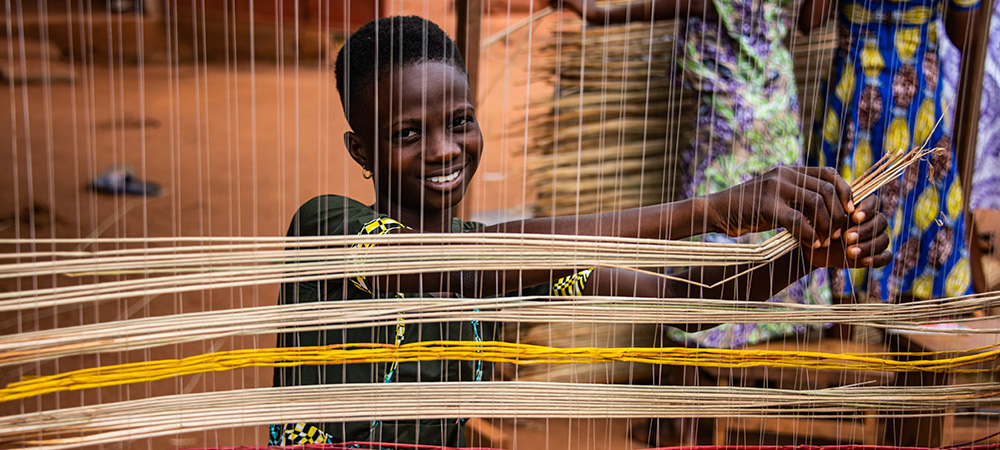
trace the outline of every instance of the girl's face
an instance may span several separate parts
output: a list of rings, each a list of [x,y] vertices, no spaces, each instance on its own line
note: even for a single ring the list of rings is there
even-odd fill
[[[373,124],[377,144],[370,154],[369,166],[375,173],[375,181],[380,208],[405,224],[432,222],[440,218],[450,222],[452,208],[461,201],[470,182],[478,167],[483,146],[483,139],[476,118],[467,77],[453,65],[440,62],[427,62],[410,65],[379,80],[376,102],[377,123]]]

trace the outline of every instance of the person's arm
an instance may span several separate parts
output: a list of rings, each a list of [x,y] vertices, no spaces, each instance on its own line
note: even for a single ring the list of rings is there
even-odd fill
[[[701,267],[673,275],[673,279],[629,271],[632,275],[624,275],[622,271],[598,269],[612,275],[603,280],[598,276],[589,280],[598,282],[587,285],[593,295],[621,295],[645,297],[676,298],[687,297],[761,301],[769,299],[789,285],[817,268],[826,267],[850,268],[857,267],[878,267],[888,263],[892,256],[888,249],[887,219],[877,211],[876,197],[869,197],[851,216],[851,226],[844,231],[842,236],[831,240],[830,245],[814,249],[802,246],[768,264],[749,271],[752,265],[743,265],[723,267]],[[689,281],[711,286],[737,274],[741,275],[711,288],[703,288]]]
[[[779,167],[744,184],[710,195],[683,201],[610,213],[535,219],[505,223],[486,228],[486,232],[558,234],[589,236],[604,236],[676,240],[711,232],[734,236],[782,227],[788,229],[806,249],[819,249],[836,243],[850,223],[849,213],[855,213],[849,187],[831,168]],[[524,287],[540,285],[571,274],[573,270],[532,270],[480,271],[471,269],[459,272],[414,274],[372,277],[377,290],[387,292],[455,292],[467,297],[482,297],[502,294]],[[716,269],[706,269],[699,274],[710,281]],[[724,289],[718,293],[710,292],[714,299],[725,297]]]
[[[705,17],[713,17],[717,16],[712,0],[651,0],[632,2],[624,5],[607,8],[597,5],[595,0],[551,0],[554,7],[562,6],[578,14],[589,23],[598,25],[603,24],[614,24],[639,21],[662,20],[677,18],[687,18],[692,16]]]
[[[970,49],[973,43],[972,36],[979,10],[979,8],[971,9],[960,9],[950,5],[946,10],[945,19],[945,26],[949,39],[963,55]]]
[[[769,299],[813,270],[824,267],[879,267],[888,264],[892,258],[889,248],[890,240],[886,230],[889,222],[877,209],[876,197],[870,197],[858,207],[851,217],[852,226],[843,232],[843,237],[832,240],[829,246],[813,249],[800,247],[770,263],[755,268],[749,265],[727,267],[703,267],[676,274],[669,278],[623,269],[597,269],[590,275],[584,294],[589,295],[646,297],[651,298],[695,298],[762,301]],[[710,327],[716,324],[676,325],[678,328],[693,331]],[[713,287],[706,288],[689,282],[693,281]]]
[[[486,228],[484,232],[559,234],[677,240],[708,233],[723,233],[733,237],[753,232],[765,231],[781,227],[788,229],[806,246],[816,248],[824,246],[850,224],[848,214],[855,212],[849,186],[832,168],[798,167],[786,167],[775,168],[747,182],[719,192],[682,201],[607,213],[532,219],[503,223]]]
[[[805,34],[809,34],[814,29],[825,25],[829,19],[833,17],[837,3],[836,0],[806,0],[801,4],[798,20],[798,28]]]

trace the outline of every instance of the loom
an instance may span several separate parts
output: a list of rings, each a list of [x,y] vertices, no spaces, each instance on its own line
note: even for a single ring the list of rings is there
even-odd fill
[[[681,28],[676,20],[585,28],[577,17],[551,7],[489,0],[352,2],[230,1],[59,2],[6,0],[0,55],[9,139],[0,139],[6,173],[0,207],[0,448],[168,448],[265,446],[268,424],[299,421],[384,420],[447,417],[478,417],[476,446],[536,448],[496,431],[528,419],[540,419],[550,447],[610,448],[621,423],[653,417],[729,421],[743,425],[735,439],[717,431],[712,449],[779,450],[772,427],[791,428],[795,448],[876,450],[962,445],[971,450],[996,448],[1000,406],[1000,325],[967,328],[966,323],[999,323],[1000,292],[891,304],[800,305],[700,299],[611,297],[369,300],[276,306],[277,286],[283,282],[427,271],[602,267],[638,269],[669,278],[663,267],[763,265],[798,245],[786,232],[758,245],[547,235],[465,234],[386,235],[366,249],[351,247],[372,237],[282,238],[294,208],[314,195],[335,192],[371,201],[371,189],[342,148],[339,137],[347,128],[334,87],[332,61],[344,35],[374,16],[417,13],[442,25],[464,51],[489,150],[461,212],[480,220],[606,212],[676,199],[678,153],[691,132],[692,96],[669,70],[671,48]],[[815,352],[792,346],[730,350],[653,345],[657,324],[774,323],[836,324],[879,333],[932,333],[980,343],[934,353],[838,347],[832,336]],[[280,366],[440,360],[491,361],[503,381],[271,387],[271,369]],[[505,324],[507,335],[483,342],[451,341],[276,349],[274,335],[291,330],[344,330],[394,324],[402,318],[414,325],[464,319]],[[821,87],[836,42],[832,25],[817,33],[791,36],[804,127],[820,113]],[[85,187],[105,166],[133,165],[134,177],[164,184],[160,197],[100,196]],[[933,150],[919,144],[892,154],[853,182],[856,201],[869,196]],[[982,54],[967,60],[955,129],[957,146],[974,148]],[[718,386],[703,385],[687,371],[679,384],[650,385],[648,374],[669,366],[702,368],[718,378]],[[795,372],[807,379],[751,386],[722,382]],[[975,439],[923,435],[960,420],[970,424]],[[549,419],[584,425],[582,433],[550,438]],[[840,387],[819,386],[812,377],[851,373],[878,374],[860,381],[842,374]],[[875,439],[842,424],[863,422],[881,426]],[[967,181],[973,165],[965,154],[960,161]],[[376,443],[321,448],[381,448]],[[878,383],[888,375],[905,382]]]

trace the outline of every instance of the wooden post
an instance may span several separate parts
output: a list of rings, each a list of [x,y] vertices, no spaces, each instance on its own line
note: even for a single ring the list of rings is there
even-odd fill
[[[974,170],[985,62],[989,37],[988,33],[994,0],[982,0],[973,31],[970,48],[962,49],[961,69],[958,85],[953,144],[956,148],[964,198],[964,207],[968,240],[970,247],[970,262],[974,292],[983,292],[985,288],[985,280],[981,260],[982,255],[978,248],[974,217],[969,208],[972,186],[973,169]]]
[[[471,92],[471,100],[474,107],[478,107],[479,61],[480,57],[481,25],[483,9],[482,0],[456,0],[457,23],[456,34],[456,42],[467,71]],[[468,220],[471,214],[475,209],[475,196],[471,191],[466,193],[465,199],[458,206],[455,214]]]
[[[467,70],[471,88],[474,107],[478,96],[479,62],[480,51],[482,8],[482,0],[456,0],[457,23],[456,42]]]

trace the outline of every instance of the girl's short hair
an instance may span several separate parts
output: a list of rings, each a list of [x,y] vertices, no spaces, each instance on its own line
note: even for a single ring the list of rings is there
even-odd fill
[[[456,44],[442,29],[432,22],[417,16],[395,16],[372,20],[350,35],[338,53],[335,65],[335,77],[342,104],[350,122],[351,96],[370,102],[368,94],[374,87],[376,75],[383,76],[412,64],[424,62],[443,62],[453,65],[465,74],[466,70]]]

